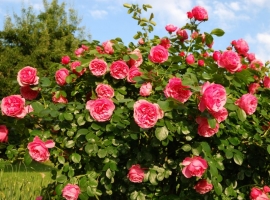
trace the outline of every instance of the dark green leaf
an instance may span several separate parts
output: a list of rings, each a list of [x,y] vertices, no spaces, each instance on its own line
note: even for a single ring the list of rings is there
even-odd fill
[[[225,32],[221,29],[217,28],[215,30],[214,28],[211,32],[211,34],[221,37],[219,36],[223,36]]]

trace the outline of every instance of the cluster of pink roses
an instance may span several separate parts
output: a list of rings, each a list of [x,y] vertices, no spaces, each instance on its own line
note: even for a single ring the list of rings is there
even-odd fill
[[[262,189],[255,187],[252,188],[250,194],[250,199],[253,200],[270,200],[269,196],[266,194],[270,192],[270,188],[268,186],[264,186],[263,189]]]

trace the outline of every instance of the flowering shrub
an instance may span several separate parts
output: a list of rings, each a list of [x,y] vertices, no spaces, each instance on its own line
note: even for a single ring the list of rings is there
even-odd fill
[[[252,53],[248,53],[249,48],[247,42],[242,39],[234,40],[226,50],[216,50],[212,49],[215,36],[221,36],[225,33],[218,27],[209,33],[198,30],[199,24],[208,20],[208,13],[203,7],[197,6],[187,13],[190,23],[178,28],[170,23],[165,28],[168,32],[168,36],[149,38],[148,34],[154,29],[153,13],[148,19],[141,17],[142,10],[150,9],[150,5],[143,6],[124,4],[143,29],[133,37],[138,40],[138,44],[130,43],[125,47],[120,37],[101,43],[97,41],[90,42],[84,41],[71,58],[64,55],[60,61],[54,77],[38,77],[35,68],[29,66],[18,73],[18,83],[24,88],[21,95],[15,94],[3,98],[1,102],[1,119],[0,140],[5,149],[5,154],[11,161],[23,156],[27,165],[33,160],[41,162],[49,159],[56,167],[52,172],[52,182],[41,195],[43,199],[90,199],[173,199],[268,199],[270,179],[269,180],[270,141],[268,137],[270,129],[268,63],[264,64]],[[33,94],[27,90],[39,91]]]

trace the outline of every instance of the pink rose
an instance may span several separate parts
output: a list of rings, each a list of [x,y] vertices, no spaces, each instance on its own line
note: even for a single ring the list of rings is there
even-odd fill
[[[179,51],[179,56],[182,57],[186,56],[185,55],[185,52],[181,51],[180,53]]]
[[[30,86],[28,85],[20,87],[20,92],[23,98],[27,99],[28,100],[32,100],[36,99],[39,93],[39,90],[32,90]]]
[[[192,12],[188,11],[190,12],[187,12],[187,17],[190,19],[194,18],[193,17],[193,16]]]
[[[23,98],[19,95],[12,95],[3,98],[1,104],[1,110],[3,115],[6,115],[10,117],[22,118],[26,117],[25,116],[29,111],[29,107],[27,106],[25,106],[25,99]]]
[[[107,70],[107,64],[104,60],[96,58],[92,60],[89,64],[89,68],[91,72],[94,76],[101,76],[105,74]]]
[[[64,66],[65,65],[69,64],[70,60],[70,57],[68,56],[64,56],[61,58],[61,62]]]
[[[138,42],[141,46],[142,44],[143,46],[144,42],[143,38],[140,38]]]
[[[254,59],[250,64],[249,67],[252,69],[256,70],[260,70],[263,66],[264,65],[262,61],[258,59]]]
[[[216,119],[218,123],[222,123],[221,122],[226,120],[228,116],[228,112],[226,108],[223,107],[222,109],[217,112],[211,112],[210,110],[210,112],[215,119]]]
[[[106,84],[98,84],[95,90],[97,94],[98,98],[113,98],[114,94],[114,90],[110,85]]]
[[[181,29],[179,28],[176,33],[176,34],[179,38],[181,42],[182,42],[188,39],[188,35],[185,29]]]
[[[140,88],[140,92],[139,90],[140,95],[145,97],[150,95],[152,90],[152,84],[149,82],[145,83],[143,83]]]
[[[130,181],[134,183],[141,183],[143,181],[144,177],[144,171],[140,166],[139,164],[135,164],[137,165],[132,165],[131,168],[130,168],[127,176]]]
[[[106,41],[102,43],[103,48],[105,53],[109,54],[113,54],[114,52],[114,50],[112,46],[113,46],[113,43],[110,41]]]
[[[129,70],[128,74],[127,75],[127,81],[131,83],[136,83],[136,81],[132,79],[135,77],[143,75],[142,74],[139,69],[138,67],[134,66],[132,66]]]
[[[217,112],[223,109],[223,108],[226,103],[227,98],[226,95],[226,91],[224,87],[222,85],[218,84],[211,83],[211,85],[207,80],[207,82],[203,84],[201,91],[202,96],[199,105],[199,109],[202,113],[205,109],[207,109],[212,112]]]
[[[76,52],[74,52],[77,57],[80,57],[81,55],[81,53],[82,55],[85,50],[83,48],[79,48],[74,51]]]
[[[53,148],[55,146],[55,142],[54,144],[53,140],[48,140],[45,142],[44,142],[37,136],[35,136],[34,140],[27,145],[28,151],[29,149],[29,155],[32,156],[30,157],[36,161],[41,162],[47,161],[49,158],[50,154],[48,150],[48,148]]]
[[[213,54],[213,59],[216,61],[218,61],[220,57],[221,54],[220,51],[214,51]]]
[[[146,128],[145,129],[153,127],[157,123],[158,119],[162,119],[164,115],[164,112],[160,109],[159,105],[155,103],[151,103],[145,100],[142,100],[142,99],[135,102],[134,107],[134,119],[137,124],[142,128]]]
[[[186,58],[186,63],[190,65],[191,65],[195,63],[195,59],[193,54],[189,54]]]
[[[249,93],[247,94],[245,94],[241,96],[242,97],[237,100],[236,99],[235,105],[237,105],[246,112],[247,115],[252,115],[256,110],[258,102],[257,98],[253,95]]]
[[[261,190],[259,188],[253,187],[251,190],[250,195],[250,199],[253,200],[269,200],[268,196]]]
[[[8,141],[8,130],[6,126],[4,125],[0,125],[0,142],[3,142],[1,143],[6,142]]]
[[[87,101],[86,105],[86,109],[88,109],[93,119],[99,122],[104,122],[110,120],[111,117],[115,108],[115,106],[112,100],[107,98],[98,98],[100,99],[92,100]]]
[[[67,200],[77,200],[79,196],[80,192],[80,190],[79,186],[71,184],[68,184],[63,188],[62,192],[62,196]]]
[[[187,178],[191,178],[192,176],[201,177],[206,170],[208,166],[207,161],[202,158],[199,156],[195,156],[192,158],[188,157],[183,160],[182,165],[184,165],[185,166],[182,171],[183,175]]]
[[[153,46],[150,51],[150,53],[148,57],[149,60],[154,63],[162,63],[166,61],[167,61],[169,55],[168,50],[161,45],[156,45],[158,46]]]
[[[130,59],[128,62],[129,66],[134,66],[138,67],[142,64],[143,60],[142,55],[139,49],[135,49],[134,51],[130,52],[130,54],[133,54],[139,57],[138,58],[137,60]]]
[[[263,84],[265,88],[270,88],[270,78],[267,76],[265,76],[263,80]]]
[[[23,68],[19,71],[17,76],[17,80],[20,86],[31,85],[37,85],[39,81],[39,77],[37,75],[37,69],[29,66],[27,66]]]
[[[199,33],[195,31],[191,34],[191,38],[194,39],[196,39],[198,37]]]
[[[120,61],[115,61],[111,64],[110,69],[110,73],[113,78],[118,79],[123,79],[128,75],[129,69],[128,65],[123,61],[118,60]]]
[[[198,60],[198,66],[204,66],[205,62],[204,64],[204,60]]]
[[[38,196],[38,198],[37,196],[35,200],[42,200],[44,198],[42,196]]]
[[[166,86],[164,90],[164,94],[167,98],[170,97],[171,97],[182,103],[184,103],[189,99],[192,94],[193,93],[189,90],[187,89],[190,87],[182,85],[182,82],[180,78],[175,77],[170,79],[168,84]]]
[[[248,86],[248,90],[250,94],[255,94],[257,90],[260,86],[260,84],[255,82],[256,83],[252,83]]]
[[[53,102],[56,103],[62,103],[67,104],[68,102],[69,101],[65,98],[67,97],[65,97],[60,94],[58,98],[57,99],[57,95],[55,94],[53,94],[52,99]]]
[[[89,48],[89,47],[85,45],[81,45],[81,49],[82,47],[86,52]]]
[[[195,186],[194,187],[194,188],[196,191],[197,192],[200,194],[204,194],[212,190],[213,189],[213,185],[210,183],[208,183],[206,179],[202,179],[200,180],[199,180]]]
[[[167,24],[165,27],[165,28],[170,34],[175,31],[176,31],[177,27],[171,24]]]
[[[87,68],[83,68],[79,71],[77,71],[77,67],[81,66],[81,62],[79,61],[75,61],[71,63],[70,68],[71,66],[71,71],[79,76],[83,75],[85,73],[86,69]]]
[[[208,20],[208,14],[206,10],[206,9],[201,6],[196,6],[192,9],[191,13],[192,11],[192,14],[195,19],[195,20],[202,21]]]
[[[167,49],[169,49],[171,45],[170,44],[170,40],[167,38],[162,38],[160,41],[160,45]]]
[[[229,72],[234,73],[240,70],[242,65],[241,62],[241,60],[239,56],[236,52],[229,50],[225,51],[220,55],[220,57],[218,61],[218,65],[223,68],[224,68],[229,71]]]
[[[249,50],[249,47],[247,42],[243,39],[238,39],[240,40],[235,41],[233,45],[234,45],[234,47],[237,52],[238,53],[245,56]]]
[[[253,53],[247,53],[247,56],[246,56],[249,61],[250,62],[251,62],[256,59],[255,54]]]
[[[203,117],[198,117],[197,116],[196,121],[199,125],[198,130],[198,134],[201,136],[206,137],[210,137],[214,135],[214,134],[218,132],[219,128],[219,124],[217,122],[215,128],[212,128],[209,126],[207,118]]]
[[[66,83],[66,79],[69,74],[69,72],[66,68],[62,68],[58,70],[57,70],[55,74],[55,79],[57,84],[61,86],[64,86]]]

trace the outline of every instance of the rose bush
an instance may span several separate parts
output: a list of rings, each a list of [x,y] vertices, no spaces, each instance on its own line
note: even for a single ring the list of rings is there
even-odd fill
[[[54,77],[38,77],[38,73],[33,69],[27,78],[22,71],[18,72],[18,86],[27,87],[21,90],[22,95],[13,94],[1,100],[1,156],[13,161],[23,158],[26,165],[34,160],[40,163],[49,159],[55,166],[51,173],[52,181],[42,192],[42,199],[130,199],[134,200],[155,199],[213,199],[217,200],[236,199],[268,199],[270,181],[269,174],[270,147],[269,132],[270,127],[269,102],[269,63],[262,63],[253,53],[249,53],[247,41],[237,38],[227,49],[221,50],[212,49],[214,41],[218,43],[216,36],[222,36],[225,32],[218,28],[214,29],[209,33],[199,30],[199,24],[208,20],[208,12],[202,7],[197,7],[186,13],[190,22],[176,30],[176,26],[170,25],[165,27],[169,35],[149,37],[155,24],[152,13],[148,18],[140,16],[144,10],[148,10],[152,6],[145,4],[141,6],[125,4],[129,12],[143,29],[134,35],[139,44],[130,43],[126,46],[119,37],[102,43],[98,41],[84,41],[75,51],[73,56],[60,58]],[[32,95],[29,89],[39,92]]]

